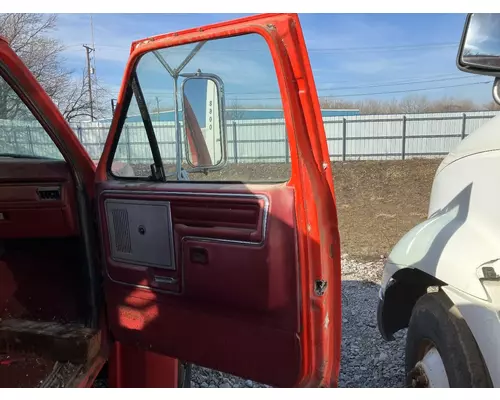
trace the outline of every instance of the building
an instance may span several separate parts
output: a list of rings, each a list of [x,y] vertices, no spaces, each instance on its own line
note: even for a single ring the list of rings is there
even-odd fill
[[[234,109],[228,108],[226,110],[227,120],[257,120],[280,119],[284,118],[282,109],[241,109],[243,108]],[[323,117],[339,117],[360,115],[360,111],[356,109],[321,109]],[[151,118],[153,122],[157,121],[166,122],[173,122],[175,114],[173,110],[168,111],[161,111],[158,113],[151,113]],[[140,115],[128,117],[126,121],[129,122],[141,122],[142,120]],[[109,118],[99,122],[110,122]],[[182,113],[179,118],[182,119]]]

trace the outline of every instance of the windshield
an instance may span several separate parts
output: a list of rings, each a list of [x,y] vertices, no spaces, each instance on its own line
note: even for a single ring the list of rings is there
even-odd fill
[[[0,157],[29,158],[44,158],[62,160],[63,156],[45,130],[14,90],[9,85],[0,75]]]
[[[140,90],[139,98],[136,89],[127,111],[114,160],[129,163],[134,170],[136,176],[149,177],[155,158],[151,150],[151,136],[148,132],[148,118],[151,123],[149,127],[157,141],[162,164],[168,180],[179,180],[179,169],[188,174],[190,180],[259,181],[286,181],[289,177],[289,152],[280,94],[274,65],[267,43],[259,34],[250,34],[166,48],[147,53],[140,59],[136,68],[137,83]],[[195,169],[193,161],[208,160],[215,165],[221,161],[220,170]],[[224,126],[218,130],[218,121],[224,121]],[[209,76],[205,79],[191,79],[202,76]],[[225,156],[228,162],[221,162]],[[217,105],[222,98],[223,104]]]

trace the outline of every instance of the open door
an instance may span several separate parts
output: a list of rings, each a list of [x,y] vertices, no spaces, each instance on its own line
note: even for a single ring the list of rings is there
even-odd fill
[[[340,249],[331,166],[317,95],[299,20],[295,14],[265,14],[145,39],[133,43],[110,133],[97,170],[97,200],[100,222],[108,317],[112,337],[119,342],[277,387],[335,387],[339,373],[341,332]],[[285,119],[280,128],[272,127],[282,139],[262,139],[250,132],[243,113],[267,101],[263,107],[279,109]],[[253,157],[271,157],[264,154],[274,145],[287,152],[281,163],[249,164]],[[190,132],[196,128],[198,142],[203,135],[210,157],[191,159],[193,138]],[[112,162],[126,159],[133,166],[135,177],[116,177],[110,167]],[[264,182],[256,182],[245,170],[251,164],[256,172],[270,171]],[[234,103],[248,101],[237,116]],[[196,115],[197,126],[186,124],[186,118]],[[277,170],[287,171],[288,175],[273,176]],[[244,145],[252,141],[255,155]],[[183,107],[183,99],[189,99],[189,108]],[[255,127],[269,122],[253,121]]]

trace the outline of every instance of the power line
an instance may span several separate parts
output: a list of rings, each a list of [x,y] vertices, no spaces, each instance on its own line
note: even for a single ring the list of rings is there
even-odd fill
[[[416,84],[423,83],[429,83],[455,80],[472,79],[477,78],[477,76],[462,76],[464,77],[459,77],[441,78],[425,80],[404,82],[394,83],[379,84],[369,85],[362,85],[347,87],[348,86],[329,89],[324,89],[321,91],[325,91],[340,90],[338,89],[344,90],[364,88],[374,88],[379,87],[396,86],[400,86]]]
[[[467,74],[459,73],[442,73],[440,74],[429,74],[413,77],[407,77],[391,80],[386,81],[382,80],[379,84],[387,84],[403,82],[413,82],[413,81],[417,82],[422,80],[433,79],[453,77],[462,77]],[[328,85],[340,83],[351,82],[352,80],[336,81],[326,82],[325,85]],[[323,89],[329,89],[328,87]]]
[[[424,88],[414,89],[410,89],[395,91],[373,92],[369,93],[347,94],[341,94],[329,96],[326,96],[326,98],[352,97],[366,96],[377,95],[390,94],[405,93],[423,91],[442,89],[460,87],[491,83],[491,81],[483,81],[479,82],[444,86],[436,86]],[[249,98],[245,98],[237,97],[238,100],[245,101],[268,100],[278,100],[282,97],[271,97]]]
[[[321,48],[308,48],[307,52],[342,52],[346,51],[349,52],[353,51],[364,52],[383,51],[388,50],[401,51],[426,48],[435,48],[458,47],[458,43],[450,42],[445,43],[433,43],[409,45],[402,45],[372,46],[368,47],[343,47]],[[217,52],[226,52],[230,53],[237,52],[260,52],[264,51],[268,52],[270,50],[266,47],[260,48],[248,48],[244,49],[240,48],[222,49],[204,49],[204,53]],[[123,45],[112,45],[100,44],[99,48],[106,48],[121,49],[129,51],[130,47]],[[179,47],[174,50],[181,52],[181,51],[190,52],[192,48],[183,48]],[[65,47],[74,47],[80,45],[70,44]]]
[[[482,82],[477,82],[461,84],[441,86],[437,86],[414,89],[409,89],[394,91],[370,92],[363,93],[349,94],[342,94],[326,96],[321,97],[330,98],[355,97],[376,95],[393,94],[398,94],[432,90],[445,89],[458,87],[475,86],[473,85],[486,84],[491,83],[491,81],[480,81]],[[269,97],[242,98],[238,96],[228,96],[227,99],[236,99],[239,101],[249,101],[272,100],[280,100],[283,98],[275,96]],[[166,93],[163,97],[169,97],[169,94]]]
[[[384,51],[386,50],[401,51],[426,48],[433,48],[454,47],[458,47],[458,43],[427,43],[429,44],[405,45],[378,46],[362,47],[351,47],[329,48],[311,49],[307,51],[320,52],[329,52],[352,51]]]
[[[475,85],[485,83],[490,83],[490,81],[485,81],[483,82],[477,82],[453,85],[449,85],[440,87],[420,88],[416,89],[408,89],[397,91],[390,91],[356,94],[347,94],[324,96],[325,97],[343,97],[358,96],[376,94],[380,94],[403,93],[407,92],[431,90],[442,88],[449,88]],[[394,86],[399,86],[403,84],[414,84],[425,83],[440,82],[444,80],[453,80],[450,78],[448,79],[441,79],[425,80],[413,82],[401,82],[398,84],[386,84],[364,85],[338,88],[334,89],[324,89],[328,91],[334,91],[340,89],[346,90],[351,89],[355,89],[375,87]],[[233,95],[231,96],[227,96],[228,99],[235,99],[244,101],[261,100],[278,100],[282,98],[277,96],[255,97],[251,98],[239,97],[246,95],[253,95],[258,96],[267,93],[265,92],[253,92],[251,93],[235,92],[230,93],[226,92],[226,95]],[[146,94],[150,96],[161,94],[163,98],[171,98],[173,94],[158,90],[150,91],[146,90]],[[479,78],[476,76],[467,76],[459,79]],[[276,91],[272,92],[267,92],[268,93],[276,93]],[[316,90],[319,92],[322,90]],[[453,79],[457,79],[458,77]]]
[[[331,81],[323,83],[322,86],[317,86],[316,91],[335,91],[340,89],[344,90],[374,87],[395,86],[408,85],[422,83],[429,83],[443,81],[454,80],[471,79],[478,78],[477,76],[462,74],[459,75],[447,73],[445,74],[431,74],[423,76],[419,78],[412,78],[408,77],[395,80],[385,81],[380,81],[380,83],[372,84],[362,84],[354,86],[344,86],[332,87],[334,84],[351,82],[352,80]],[[226,95],[251,95],[274,94],[278,93],[278,88],[275,90],[253,92],[225,92]],[[148,91],[148,93],[161,94],[172,97],[172,94],[167,93],[163,90]]]
[[[352,94],[347,94],[331,96],[327,96],[327,98],[336,97],[352,97],[370,95],[394,94],[406,93],[433,90],[460,87],[470,86],[482,84],[487,84],[492,82],[490,81],[483,81],[481,82],[477,82],[465,84],[452,85],[444,86],[439,86],[424,88],[415,89],[411,89],[396,91],[390,91],[374,93]]]
[[[362,84],[354,86],[344,86],[332,87],[331,85],[350,82],[353,80],[343,80],[326,82],[321,85],[323,86],[317,86],[317,91],[335,91],[340,89],[345,90],[372,87],[397,86],[423,83],[427,83],[452,80],[471,79],[478,78],[475,76],[460,74],[461,75],[447,73],[445,74],[431,74],[425,75],[419,78],[414,78],[408,77],[395,80],[385,81],[380,81],[380,83],[372,84]],[[270,91],[246,92],[225,92],[226,95],[252,95],[273,94],[277,93],[278,89]],[[152,91],[148,91],[148,93],[165,94],[163,95],[172,97],[172,94],[167,93],[163,90],[156,90]]]
[[[416,84],[423,83],[431,83],[436,82],[456,80],[471,79],[477,78],[477,76],[472,76],[454,76],[430,79],[401,80],[395,81],[388,81],[384,83],[376,84],[371,84],[351,86],[343,86],[323,88],[319,87],[316,91],[320,92],[357,89],[382,87],[393,86],[400,86]],[[244,93],[240,92],[228,92],[225,94],[250,95],[271,94],[276,93],[277,90],[273,91],[261,92],[248,92]],[[327,83],[324,85],[332,85],[332,83]]]

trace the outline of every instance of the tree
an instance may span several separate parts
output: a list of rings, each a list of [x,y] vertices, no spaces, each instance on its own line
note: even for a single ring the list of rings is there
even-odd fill
[[[234,99],[226,110],[226,118],[227,120],[231,120],[233,121],[242,119],[244,116],[244,111],[239,104],[237,99]]]
[[[401,99],[383,100],[371,99],[356,101],[345,101],[341,99],[337,99],[325,98],[319,100],[323,108],[351,109],[355,109],[359,110],[361,114],[388,114],[403,113],[407,114],[416,113],[434,113],[457,112],[485,111],[489,110],[496,111],[500,110],[500,107],[493,102],[485,104],[477,104],[469,99],[458,99],[450,97],[445,97],[438,99],[431,100],[423,96],[408,96]]]
[[[80,119],[87,119],[90,115],[90,105],[87,76],[83,73],[83,77],[75,76],[74,71],[65,68],[65,61],[62,55],[65,48],[59,40],[50,37],[50,33],[56,29],[57,15],[35,14],[0,14],[0,34],[7,39],[11,47],[22,60],[47,93],[53,100],[68,121],[72,121]],[[5,82],[0,82],[0,119],[13,119],[22,108],[19,99],[7,95]],[[93,90],[93,100],[94,115],[101,116],[105,111],[103,100],[104,91],[97,83],[93,81],[96,91]]]
[[[485,104],[483,107],[484,110],[491,111],[500,111],[500,105],[499,105],[493,100],[489,101],[491,102]]]
[[[82,69],[80,78],[71,78],[70,84],[61,87],[55,96],[53,96],[53,100],[58,107],[65,118],[69,122],[81,120],[83,119],[88,120],[91,116],[91,112],[88,81],[88,75],[86,69]],[[93,114],[95,118],[103,117],[106,113],[106,108],[103,102],[103,99],[111,97],[110,93],[99,85],[96,79],[92,79],[93,104]]]

